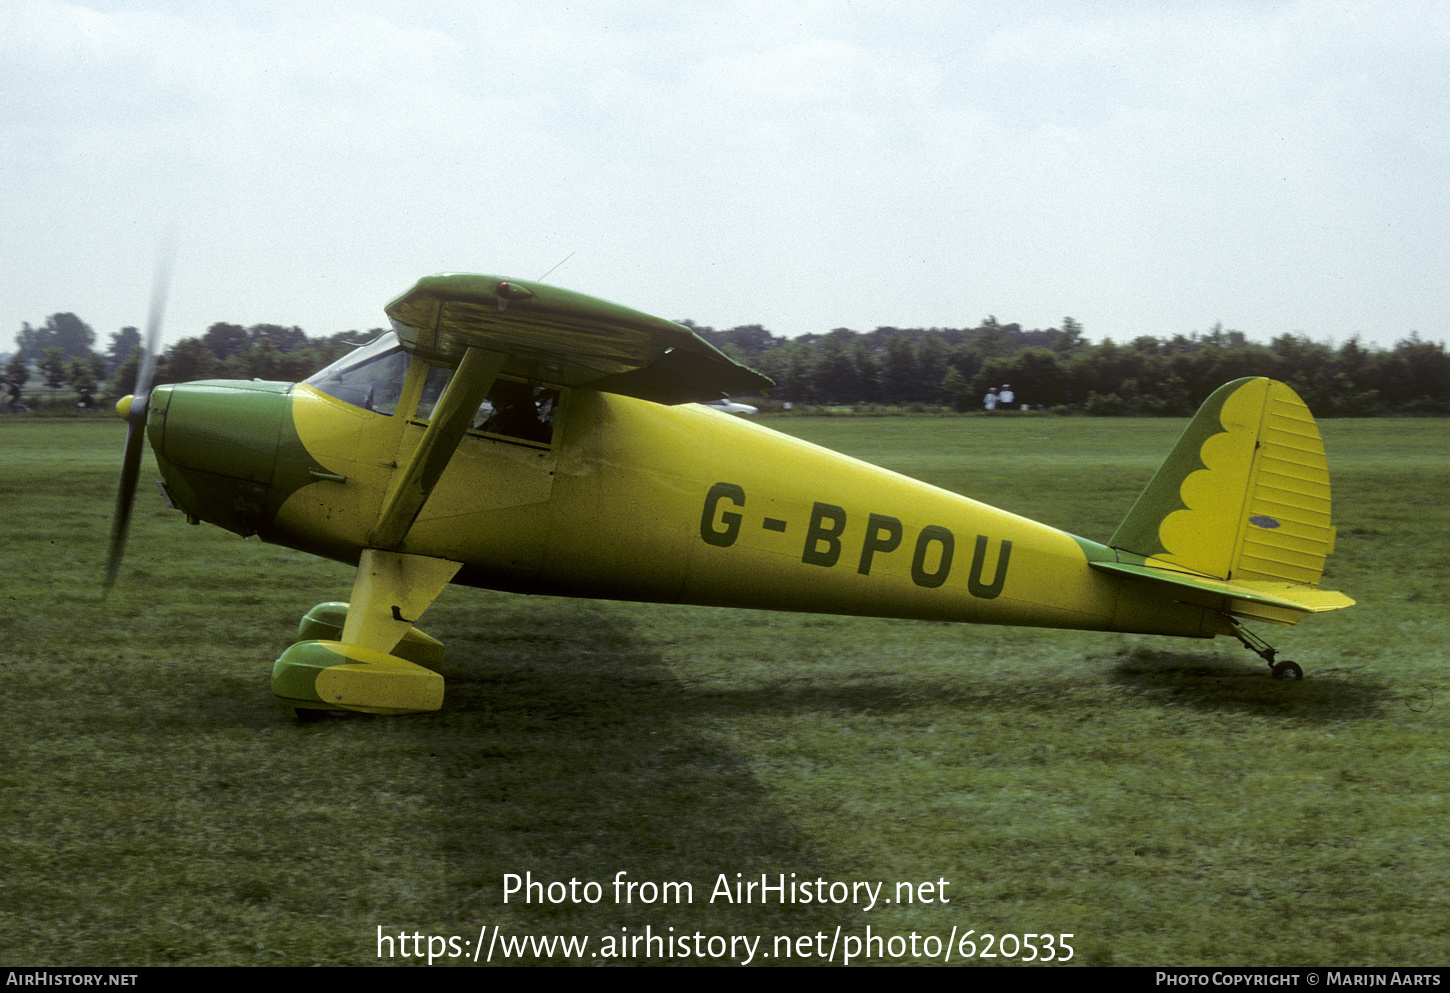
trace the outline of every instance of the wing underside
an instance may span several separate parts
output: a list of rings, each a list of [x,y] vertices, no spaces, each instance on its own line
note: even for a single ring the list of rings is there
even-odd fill
[[[506,355],[502,375],[558,386],[590,388],[670,404],[717,399],[729,393],[760,390],[773,385],[770,379],[731,359],[684,326],[596,298],[542,284],[471,274],[448,274],[422,278],[413,288],[384,308],[406,348],[435,361],[454,363],[470,348]]]

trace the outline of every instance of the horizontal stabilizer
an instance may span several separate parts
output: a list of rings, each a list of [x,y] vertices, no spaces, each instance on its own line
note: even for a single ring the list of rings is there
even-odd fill
[[[1212,608],[1232,615],[1282,624],[1292,624],[1311,613],[1320,613],[1351,606],[1356,601],[1341,593],[1298,584],[1264,581],[1229,581],[1146,565],[1098,561],[1089,563],[1094,569],[1135,579],[1170,585],[1176,588],[1177,598],[1185,602]]]

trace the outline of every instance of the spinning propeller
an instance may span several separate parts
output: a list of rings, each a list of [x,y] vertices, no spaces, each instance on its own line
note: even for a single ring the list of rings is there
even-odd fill
[[[103,595],[109,593],[117,577],[123,556],[144,446],[150,387],[156,366],[162,319],[170,280],[171,252],[164,248],[155,275],[146,330],[139,362],[134,392],[117,403],[117,412],[126,419],[128,426],[111,533]]]

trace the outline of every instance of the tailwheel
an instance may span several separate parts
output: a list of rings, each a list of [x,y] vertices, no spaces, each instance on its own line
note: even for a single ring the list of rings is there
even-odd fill
[[[1295,662],[1286,660],[1273,664],[1271,668],[1272,678],[1282,680],[1301,680],[1305,677],[1302,668]]]
[[[1246,648],[1258,655],[1270,666],[1272,679],[1298,681],[1304,679],[1303,669],[1298,663],[1288,660],[1276,661],[1276,650],[1261,638],[1241,625],[1236,618],[1225,616],[1234,634]]]

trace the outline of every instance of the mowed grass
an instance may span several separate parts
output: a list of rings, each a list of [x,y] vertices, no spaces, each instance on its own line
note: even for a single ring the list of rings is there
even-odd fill
[[[1271,682],[1261,661],[1234,643],[563,600],[449,589],[422,624],[448,644],[448,700],[439,714],[298,723],[269,696],[269,667],[311,604],[348,596],[350,569],[184,522],[143,485],[122,582],[104,604],[98,593],[124,426],[117,421],[0,421],[3,575],[0,585],[0,965],[363,964],[377,962],[378,931],[475,939],[484,924],[514,935],[614,937],[643,935],[762,936],[765,956],[778,936],[899,936],[862,961],[919,962],[929,936],[1070,933],[1074,964],[1444,964],[1450,945],[1450,853],[1445,846],[1450,625],[1444,606],[1450,538],[1450,443],[1443,420],[1322,421],[1334,476],[1339,545],[1325,580],[1360,604],[1291,629],[1257,629],[1308,670],[1303,684]],[[968,417],[777,419],[772,426],[1086,536],[1106,539],[1183,428],[1183,421]],[[736,877],[886,883],[946,882],[948,902],[845,905],[710,902],[716,880]],[[600,903],[503,900],[504,874],[528,872],[537,880],[605,883]],[[622,870],[632,882],[692,882],[693,903],[616,903],[609,883]]]

